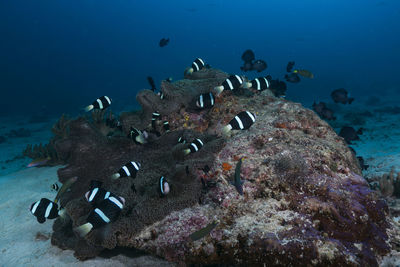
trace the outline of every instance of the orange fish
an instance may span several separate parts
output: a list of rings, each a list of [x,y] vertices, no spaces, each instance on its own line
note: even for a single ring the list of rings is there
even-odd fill
[[[232,168],[232,165],[228,164],[230,163],[224,162],[222,165],[223,170],[228,171]]]
[[[45,158],[41,158],[33,160],[32,162],[27,165],[28,168],[33,167],[38,167],[43,165],[47,163],[51,158],[49,157]]]

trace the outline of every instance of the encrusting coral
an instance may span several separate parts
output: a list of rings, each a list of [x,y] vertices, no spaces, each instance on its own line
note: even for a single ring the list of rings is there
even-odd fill
[[[75,256],[83,260],[98,255],[104,248],[133,247],[160,256],[168,260],[185,264],[264,265],[271,266],[296,265],[377,266],[378,259],[390,251],[388,207],[368,186],[361,173],[357,160],[342,138],[338,137],[329,125],[312,112],[298,104],[276,97],[268,90],[243,97],[225,91],[216,99],[214,107],[200,111],[191,109],[193,98],[219,85],[229,75],[218,70],[204,69],[174,83],[162,82],[161,89],[166,98],[162,99],[150,90],[138,92],[137,99],[143,111],[120,114],[123,136],[105,136],[91,126],[85,118],[79,118],[69,122],[69,134],[55,145],[58,155],[68,156],[68,165],[58,171],[59,181],[64,182],[73,177],[79,177],[60,201],[69,214],[70,220],[57,219],[53,227],[52,245],[75,250]],[[125,206],[118,220],[91,232],[82,240],[71,229],[84,223],[91,207],[83,197],[92,179],[103,182],[103,187],[126,200]],[[170,122],[170,130],[158,136],[149,135],[147,144],[139,145],[126,137],[130,128],[150,129],[152,113],[158,111],[161,115],[161,120]],[[231,131],[229,137],[221,135],[220,129],[244,109],[256,114],[256,121],[248,131]],[[114,181],[109,177],[128,161],[140,162],[141,166],[136,178],[124,177]],[[240,171],[244,195],[240,195],[232,184],[235,169],[226,166],[235,166],[239,158],[244,158]],[[163,175],[171,185],[171,192],[162,198],[157,192],[157,180]],[[199,151],[185,156],[180,153],[197,137],[205,143]],[[194,241],[190,236],[209,225],[213,226],[211,231]],[[179,137],[184,137],[186,144],[178,143]]]
[[[67,139],[69,135],[69,125],[70,119],[64,113],[57,122],[53,125],[52,129],[53,136],[50,140],[48,144],[41,144],[37,145],[28,144],[26,148],[22,151],[22,155],[30,158],[34,160],[45,159],[49,159],[40,166],[53,166],[67,163],[68,157],[61,157],[58,152],[57,143],[61,140]]]
[[[397,198],[400,198],[400,172],[398,172],[396,178],[395,175],[395,169],[393,166],[390,172],[390,173],[383,174],[381,177],[374,177],[369,179],[369,180],[378,182],[378,187],[379,191],[383,197],[389,197],[393,196]]]

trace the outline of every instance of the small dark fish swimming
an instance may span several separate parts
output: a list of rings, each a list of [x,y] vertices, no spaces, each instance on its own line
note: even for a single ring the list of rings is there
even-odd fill
[[[189,236],[191,240],[191,241],[195,241],[200,239],[206,236],[217,226],[219,222],[217,221],[213,221],[213,222],[209,224],[205,227],[193,233]]]
[[[171,40],[168,38],[162,38],[159,42],[159,46],[162,47],[166,46],[169,42]]]
[[[243,53],[241,59],[242,57],[242,60],[246,63],[253,63],[251,62],[255,59],[255,55],[254,52],[250,49],[247,50]]]
[[[207,165],[206,165],[202,168],[200,169],[206,174],[211,170],[209,166]]]
[[[111,105],[111,99],[107,96],[102,96],[98,98],[92,103],[92,104],[86,107],[85,106],[85,111],[87,112],[91,110],[96,109],[103,110],[107,108]]]
[[[87,223],[75,228],[75,231],[82,237],[86,236],[92,229],[97,229],[111,222],[115,221],[118,217],[125,204],[125,199],[121,197],[110,196],[110,197],[103,200],[90,212],[87,218]]]
[[[343,88],[340,88],[333,91],[332,90],[331,96],[334,102],[336,103],[347,104],[347,103],[350,104],[354,101],[354,98],[350,98],[349,99],[347,90]]]
[[[287,86],[285,82],[283,81],[278,80],[280,79],[270,80],[270,85],[269,90],[271,90],[276,97],[278,97],[285,96],[287,88]]]
[[[223,133],[228,133],[231,129],[238,130],[244,130],[249,129],[251,125],[255,122],[255,115],[252,113],[248,111],[243,111],[238,114],[230,121],[228,125],[224,126],[222,130]]]
[[[132,183],[131,188],[132,192],[135,193],[137,192],[136,188],[134,184],[135,183]]]
[[[345,141],[349,144],[351,144],[351,141],[360,140],[359,135],[363,134],[362,133],[362,128],[361,128],[356,131],[353,127],[347,126],[343,126],[340,131],[338,135],[344,138]]]
[[[250,62],[246,62],[243,64],[244,65],[240,67],[241,70],[245,72],[253,70],[253,64]]]
[[[235,186],[236,189],[240,195],[243,195],[243,182],[240,177],[241,167],[242,163],[244,159],[245,158],[240,158],[237,164],[236,165],[234,177],[234,181],[230,183]]]
[[[43,198],[42,199],[38,201],[31,204],[30,210],[32,214],[36,217],[38,222],[40,223],[44,223],[47,219],[54,219],[58,217],[59,216],[58,205],[54,202],[50,201],[49,199]]]
[[[359,156],[357,156],[358,161],[360,166],[362,170],[367,170],[369,167],[369,165],[366,165],[363,157]]]
[[[299,83],[301,81],[299,75],[296,73],[292,73],[288,74],[284,74],[286,75],[284,77],[287,82],[295,83]]]
[[[336,118],[334,115],[334,114],[333,110],[329,109],[326,104],[327,103],[321,102],[318,103],[314,102],[312,106],[313,109],[321,118],[329,120],[336,120]]]
[[[286,70],[288,73],[292,72],[293,66],[294,68],[295,62],[293,61],[289,61],[287,65]]]
[[[136,162],[132,161],[127,163],[119,169],[117,173],[114,174],[110,177],[113,179],[117,179],[121,177],[129,177],[136,178],[137,173],[139,170],[141,166],[139,162]]]
[[[152,77],[150,76],[148,76],[147,79],[151,87],[151,89],[154,93],[157,89],[155,83]]]
[[[254,70],[258,72],[260,72],[264,71],[267,67],[267,63],[263,60],[256,60],[252,65],[252,70]]]

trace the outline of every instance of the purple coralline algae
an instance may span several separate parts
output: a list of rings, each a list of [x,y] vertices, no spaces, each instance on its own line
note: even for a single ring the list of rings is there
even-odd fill
[[[83,117],[70,121],[68,136],[55,144],[56,151],[62,158],[69,158],[67,166],[58,170],[60,183],[72,177],[79,177],[60,201],[69,215],[69,220],[57,219],[53,227],[52,243],[62,248],[75,250],[75,256],[83,260],[98,255],[102,250],[123,247],[135,248],[183,265],[198,264],[214,264],[260,266],[377,266],[380,259],[392,250],[391,236],[392,228],[386,203],[372,190],[361,176],[361,171],[356,158],[343,139],[312,111],[282,98],[277,98],[268,90],[239,96],[225,90],[216,100],[212,108],[200,111],[191,109],[192,99],[218,85],[229,75],[221,71],[205,68],[180,81],[161,83],[164,100],[150,90],[139,91],[137,99],[142,106],[142,112],[123,113],[120,117],[124,134],[120,136],[105,136]],[[103,181],[103,187],[126,200],[125,206],[117,220],[102,228],[94,230],[81,240],[72,230],[84,222],[92,207],[83,199],[91,180]],[[246,110],[256,115],[256,122],[247,130],[232,130],[227,137],[219,131],[238,113]],[[114,181],[109,177],[128,161],[138,161],[141,165],[136,178],[124,177]],[[154,111],[160,112],[163,121],[169,121],[170,131],[157,136],[151,134],[151,118]],[[148,144],[140,145],[125,137],[131,126],[149,132]],[[239,195],[233,184],[235,168],[223,169],[222,164],[234,166],[240,158],[244,158],[239,174],[243,182],[243,195]],[[163,175],[171,186],[169,194],[161,198],[157,192],[157,180]],[[197,137],[205,143],[201,150],[185,156],[181,153]],[[205,236],[193,241],[189,236],[215,222],[219,223]],[[178,143],[179,137],[184,137],[186,144]],[[135,184],[136,193],[130,189]]]

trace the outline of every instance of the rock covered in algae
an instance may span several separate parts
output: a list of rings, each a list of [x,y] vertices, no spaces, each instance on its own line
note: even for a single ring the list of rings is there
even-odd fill
[[[133,247],[162,257],[170,261],[187,264],[274,265],[326,265],[373,266],[378,264],[378,260],[390,251],[388,232],[391,228],[387,218],[388,206],[371,191],[363,178],[356,159],[342,138],[336,135],[332,128],[314,113],[298,104],[273,96],[270,91],[240,96],[224,91],[212,109],[201,111],[192,111],[189,106],[193,97],[221,82],[225,76],[218,70],[215,75],[203,74],[161,87],[169,97],[162,101],[149,91],[138,93],[138,100],[143,108],[143,114],[128,113],[121,116],[125,130],[134,125],[143,128],[150,124],[152,112],[159,111],[170,124],[171,130],[143,146],[137,145],[125,138],[110,139],[98,134],[81,119],[71,122],[68,144],[71,161],[67,167],[59,170],[60,181],[65,181],[68,177],[77,176],[78,180],[61,201],[72,218],[69,223],[56,220],[52,242],[60,247],[74,249],[77,257],[84,259],[95,256],[104,248]],[[82,198],[91,179],[102,180],[105,188],[126,199],[126,206],[118,220],[103,228],[93,231],[84,239],[78,239],[70,229],[83,223],[91,207]],[[247,131],[231,131],[229,137],[220,135],[220,128],[225,125],[238,113],[244,109],[256,114],[256,122]],[[140,162],[142,167],[134,181],[129,177],[113,181],[108,177],[130,159]],[[190,141],[197,137],[205,140],[205,146],[200,150],[183,158],[175,157],[173,152],[186,146],[175,141],[181,136]],[[161,174],[171,180],[171,194],[161,199],[156,192],[156,182]],[[233,180],[235,168],[231,168],[243,157],[241,174],[244,196],[240,195],[229,182]],[[189,236],[215,221],[219,222],[210,233],[193,242]],[[136,194],[130,190],[132,182],[137,190]],[[172,93],[170,88],[180,88]],[[212,74],[212,70],[203,70]]]

